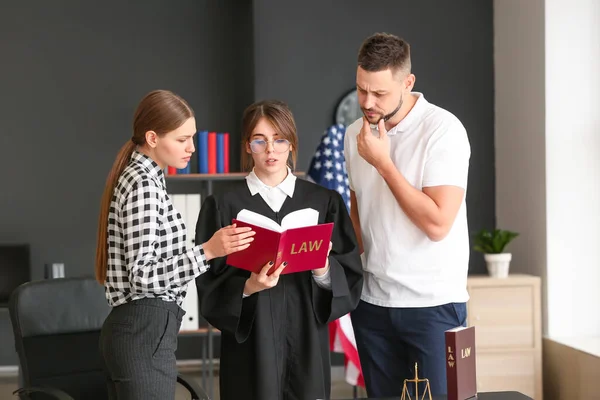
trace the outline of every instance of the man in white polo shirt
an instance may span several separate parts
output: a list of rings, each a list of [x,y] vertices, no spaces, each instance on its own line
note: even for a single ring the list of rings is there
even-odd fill
[[[357,84],[358,100],[365,117],[348,126],[345,136],[345,155],[351,192],[351,216],[360,245],[363,250],[364,286],[360,304],[351,315],[364,376],[369,397],[401,396],[404,379],[414,378],[414,364],[418,363],[419,375],[429,379],[433,395],[446,394],[445,346],[444,331],[465,324],[468,295],[466,288],[469,257],[469,241],[465,200],[470,154],[470,146],[466,130],[458,119],[449,112],[428,102],[422,93],[412,92],[416,77],[411,72],[410,47],[406,41],[390,34],[375,34],[364,41],[358,55]]]

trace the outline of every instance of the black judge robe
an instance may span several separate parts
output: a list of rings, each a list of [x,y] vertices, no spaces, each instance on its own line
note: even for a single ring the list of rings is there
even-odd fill
[[[319,223],[334,222],[330,260],[331,290],[320,288],[313,279],[311,271],[281,275],[277,285],[242,299],[243,288],[251,272],[225,265],[225,257],[212,260],[210,269],[196,279],[201,314],[211,324],[221,331],[220,396],[221,400],[310,400],[330,398],[331,377],[328,323],[354,310],[358,304],[363,285],[362,267],[357,242],[350,218],[341,196],[336,192],[297,178],[293,198],[287,197],[279,212],[274,212],[258,193],[252,196],[245,180],[236,183],[234,189],[225,194],[207,197],[202,206],[196,228],[196,243],[205,243],[219,228],[229,225],[241,209],[247,209],[271,218],[278,223],[290,212],[305,208],[313,208],[319,212]]]

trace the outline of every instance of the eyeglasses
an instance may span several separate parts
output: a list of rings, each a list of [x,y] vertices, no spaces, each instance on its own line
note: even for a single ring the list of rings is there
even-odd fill
[[[273,141],[266,141],[261,139],[257,139],[250,142],[250,147],[252,152],[258,154],[265,152],[269,143],[271,143],[273,147],[274,152],[278,153],[282,153],[288,151],[290,147],[290,142],[285,139],[277,139]]]

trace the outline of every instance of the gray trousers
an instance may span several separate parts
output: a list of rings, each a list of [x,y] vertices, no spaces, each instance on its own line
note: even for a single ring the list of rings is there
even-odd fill
[[[175,352],[177,348],[177,335],[185,312],[177,304],[154,298],[136,300],[113,308],[103,325],[100,338],[100,348],[104,361],[110,400],[168,400],[175,399],[177,372]]]

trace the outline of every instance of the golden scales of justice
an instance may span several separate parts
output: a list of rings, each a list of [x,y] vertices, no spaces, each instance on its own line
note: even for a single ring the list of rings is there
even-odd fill
[[[425,378],[418,378],[418,367],[416,362],[415,364],[415,375],[414,379],[405,379],[404,382],[401,400],[412,400],[412,399],[408,390],[407,383],[413,383],[414,381],[415,387],[415,400],[419,400],[419,391],[418,386],[419,382],[426,382],[426,387],[420,399],[421,400],[425,399],[425,396],[428,395],[428,399],[432,400],[431,390],[430,387],[429,380]]]

